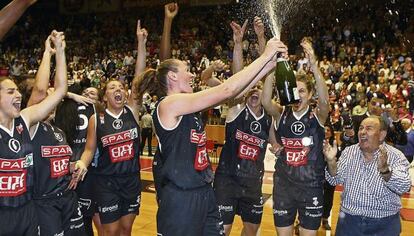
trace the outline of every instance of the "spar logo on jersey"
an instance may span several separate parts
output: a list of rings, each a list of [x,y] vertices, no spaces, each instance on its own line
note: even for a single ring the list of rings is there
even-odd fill
[[[134,128],[132,129],[118,133],[107,135],[101,138],[101,140],[104,148],[105,146],[112,145],[122,143],[128,141],[138,138],[138,133],[137,128]]]
[[[72,154],[72,150],[70,146],[66,145],[60,145],[58,146],[41,146],[41,156],[44,158],[49,158],[50,164],[50,168],[51,178],[57,178],[65,175],[69,173],[69,161],[70,157]]]
[[[201,171],[205,169],[209,166],[209,161],[206,148],[206,141],[207,139],[205,131],[201,132],[203,133],[198,133],[195,129],[191,129],[190,136],[190,142],[193,143],[197,144],[197,148],[195,157],[194,162],[194,168],[199,171]]]
[[[12,173],[4,172],[0,172],[0,197],[15,197],[20,195],[26,192],[27,187],[26,180],[27,173],[26,170],[23,170],[19,172],[10,172]]]
[[[0,171],[21,171],[27,167],[28,166],[26,163],[26,158],[12,159],[6,159],[0,158]]]
[[[291,126],[291,132],[296,135],[298,136],[303,134],[305,131],[305,126],[301,121],[298,121],[294,122]]]
[[[239,158],[244,159],[255,161],[257,160],[260,154],[260,149],[264,147],[265,140],[261,139],[257,137],[243,132],[237,129],[236,134],[236,139],[239,140],[238,154]]]
[[[72,155],[72,150],[70,146],[66,145],[60,145],[58,146],[41,146],[41,153],[42,157],[47,158],[55,157],[70,156]]]
[[[265,140],[259,138],[255,136],[251,135],[239,130],[237,130],[236,133],[236,139],[244,142],[250,145],[256,146],[262,148],[264,147]]]
[[[196,133],[198,132],[194,129],[191,129],[191,133],[190,140],[192,143],[195,143],[199,145],[201,144],[205,144],[207,139],[205,131],[204,131],[201,133]]]
[[[19,141],[13,138],[9,140],[8,145],[10,150],[16,153],[18,153],[21,149],[21,145]]]
[[[303,138],[282,138],[282,143],[284,147],[284,150],[286,154],[286,161],[288,165],[293,166],[299,166],[306,165],[308,160],[308,155],[310,151],[310,147],[303,144]]]

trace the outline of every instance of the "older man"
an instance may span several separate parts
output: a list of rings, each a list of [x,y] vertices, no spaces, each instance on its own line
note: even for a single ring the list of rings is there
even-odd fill
[[[355,236],[380,235],[392,236],[400,234],[401,228],[399,213],[401,206],[400,196],[405,192],[409,191],[411,183],[408,172],[409,164],[403,153],[388,144],[384,143],[388,128],[382,117],[374,116],[370,116],[362,121],[358,133],[358,137],[359,143],[345,148],[337,164],[336,159],[336,143],[333,148],[328,144],[324,145],[324,154],[328,164],[325,172],[327,181],[333,185],[343,184],[344,188],[342,195],[342,200],[336,232],[336,236],[351,235]]]
[[[399,120],[397,110],[393,108],[386,108],[385,104],[385,100],[383,98],[373,97],[368,104],[368,111],[364,115],[358,116],[354,115],[352,118],[354,125],[355,133],[357,133],[359,129],[360,125],[363,120],[371,115],[382,116],[385,120],[385,124],[387,124],[387,135],[385,141],[390,144],[401,145],[407,145],[407,135],[401,124],[401,121]]]

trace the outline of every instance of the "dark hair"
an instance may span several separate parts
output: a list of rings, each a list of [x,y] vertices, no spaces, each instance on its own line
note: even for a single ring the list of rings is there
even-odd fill
[[[167,59],[160,64],[156,70],[153,69],[149,69],[140,75],[137,81],[133,86],[133,89],[136,89],[137,91],[138,100],[141,101],[142,95],[146,92],[158,96],[159,98],[163,97],[167,95],[167,76],[168,72],[172,71],[174,72],[178,72],[178,60],[174,59]]]
[[[61,129],[66,135],[68,144],[71,146],[75,143],[73,143],[76,138],[77,130],[77,126],[81,125],[80,124],[80,121],[78,113],[78,106],[76,102],[71,99],[64,99],[57,107],[56,112],[54,125],[55,125]]]

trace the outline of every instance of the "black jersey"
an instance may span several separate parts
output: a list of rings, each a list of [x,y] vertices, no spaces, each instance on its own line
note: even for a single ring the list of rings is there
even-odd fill
[[[24,205],[32,198],[33,184],[33,162],[32,143],[31,145],[29,130],[25,122],[21,116],[13,120],[13,126],[11,131],[0,125],[0,207],[18,207]]]
[[[247,105],[241,110],[235,119],[226,123],[226,141],[222,150],[218,167],[215,173],[248,178],[261,179],[264,173],[264,165],[263,161],[265,156],[272,119],[263,109],[262,115],[257,118]]]
[[[71,160],[71,161],[75,161],[79,160],[84,150],[86,142],[87,133],[87,129],[89,124],[89,120],[92,115],[95,114],[95,107],[92,105],[86,106],[82,104],[78,104],[77,110],[79,118],[79,124],[76,128],[77,133],[74,140],[73,141],[72,149],[73,153]]]
[[[140,139],[139,138],[139,126],[134,117],[132,112],[129,107],[125,106],[122,112],[118,115],[111,114],[107,109],[104,113],[97,114],[96,124],[97,144],[97,150],[95,154],[97,158],[95,163],[96,167],[91,170],[93,174],[106,175],[126,175],[139,174],[140,169],[139,156]]]
[[[183,189],[189,189],[201,187],[211,183],[213,179],[213,173],[205,146],[207,139],[203,124],[200,118],[194,114],[190,114],[182,116],[176,127],[172,129],[167,129],[162,126],[158,117],[158,102],[156,110],[153,114],[153,119],[162,159],[161,175],[162,175],[164,183],[172,182],[175,185]]]
[[[313,110],[309,107],[307,112],[306,112],[300,117],[295,116],[291,107],[286,107],[281,116],[276,132],[276,137],[282,144],[284,148],[275,165],[276,175],[282,176],[287,180],[295,184],[312,187],[318,187],[322,186],[324,178],[324,171],[325,163],[322,150],[323,150],[324,128],[320,123]]]
[[[68,144],[64,132],[58,128],[47,123],[40,122],[36,125],[35,132],[32,137],[34,164],[34,177],[35,181],[33,193],[33,198],[38,199],[56,195],[57,194],[66,191],[70,180],[69,165],[70,158],[72,155],[72,149]]]

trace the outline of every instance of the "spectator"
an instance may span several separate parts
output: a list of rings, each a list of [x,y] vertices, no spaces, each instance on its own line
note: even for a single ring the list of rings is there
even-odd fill
[[[342,153],[337,164],[336,159],[336,143],[332,146],[327,143],[324,144],[324,154],[328,164],[325,172],[327,181],[333,185],[343,184],[344,189],[336,232],[336,236],[351,235],[399,235],[401,231],[401,225],[399,212],[401,207],[401,203],[400,196],[405,192],[409,191],[411,184],[408,172],[409,163],[401,152],[388,144],[384,143],[388,127],[382,117],[375,116],[371,116],[362,121],[358,134],[359,143],[346,148]],[[367,224],[360,224],[361,220]]]

